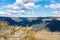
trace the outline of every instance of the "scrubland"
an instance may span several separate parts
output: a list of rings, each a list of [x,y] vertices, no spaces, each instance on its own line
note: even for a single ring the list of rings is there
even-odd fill
[[[45,29],[39,30],[37,31],[33,29],[35,28],[31,27],[27,27],[29,26],[24,27],[18,26],[12,26],[7,24],[9,23],[3,22],[1,23],[0,24],[0,40],[60,40],[60,32],[52,32]]]

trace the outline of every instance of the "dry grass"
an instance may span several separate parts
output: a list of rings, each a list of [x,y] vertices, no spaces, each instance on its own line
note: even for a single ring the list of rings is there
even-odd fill
[[[60,32],[51,32],[44,30],[40,31],[36,33],[36,38],[40,40],[40,39],[43,40],[60,40]]]
[[[10,26],[12,27],[8,28],[8,30],[4,30],[1,34],[0,32],[0,40],[60,40],[60,32],[51,32],[44,29],[40,31],[35,32],[32,27],[20,27]],[[6,26],[8,24],[1,25],[0,23],[1,27],[0,25],[1,30],[0,31],[1,31],[3,26],[5,25]]]
[[[2,39],[9,40],[60,40],[60,32],[51,32],[44,30],[43,30],[36,32],[32,30],[32,28],[27,27],[24,27],[17,29],[17,31],[13,31],[15,30],[11,31],[11,29],[9,29],[10,31],[11,32],[7,31],[3,32],[1,36],[0,34],[0,40]],[[12,34],[11,35],[11,33],[12,33]]]

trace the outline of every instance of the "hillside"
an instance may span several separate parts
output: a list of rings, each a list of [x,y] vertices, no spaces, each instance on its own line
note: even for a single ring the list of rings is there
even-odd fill
[[[13,26],[11,27],[7,30],[3,31],[5,32],[0,33],[0,40],[60,40],[60,32],[51,32],[47,30],[44,29],[36,32],[37,31],[34,31],[32,27],[15,27]]]

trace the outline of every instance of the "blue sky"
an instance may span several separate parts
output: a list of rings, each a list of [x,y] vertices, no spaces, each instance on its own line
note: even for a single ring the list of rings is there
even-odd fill
[[[0,16],[2,16],[7,17],[5,16],[9,17],[60,17],[60,0],[56,1],[58,0],[0,0]],[[15,16],[13,16],[13,15],[14,15]]]

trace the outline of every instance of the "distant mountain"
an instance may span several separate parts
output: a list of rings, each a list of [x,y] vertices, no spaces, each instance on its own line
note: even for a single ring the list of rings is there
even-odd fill
[[[36,19],[36,20],[33,20],[31,22],[27,18],[24,18],[23,17],[18,19],[18,20],[15,21],[16,20],[9,17],[0,17],[0,21],[5,21],[9,23],[9,25],[20,25],[20,26],[26,26],[27,24],[28,26],[32,26],[33,24],[40,24],[43,21],[39,18]],[[18,21],[18,20],[21,20],[22,19],[22,21]],[[17,21],[18,21],[18,22]]]
[[[50,28],[51,31],[60,31],[60,21],[58,20],[53,20],[47,25],[46,26],[46,27]]]
[[[48,28],[52,31],[60,31],[60,21],[55,18],[51,17],[40,17],[32,18],[22,17],[18,18],[14,17],[13,18],[7,17],[0,17],[0,21],[5,21],[9,23],[9,25],[15,25],[24,26],[28,25],[29,26],[33,26],[33,27],[38,29],[39,28]]]

